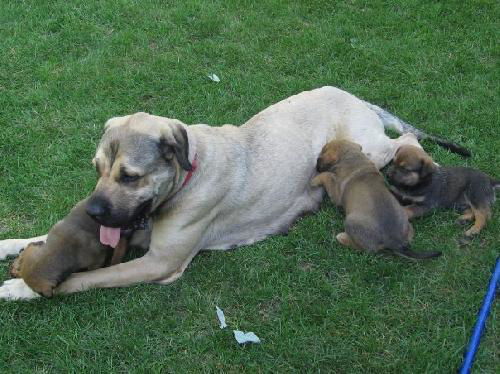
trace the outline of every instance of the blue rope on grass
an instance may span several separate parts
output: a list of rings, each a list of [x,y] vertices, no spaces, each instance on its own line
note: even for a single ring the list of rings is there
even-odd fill
[[[495,267],[489,283],[487,292],[484,298],[476,323],[474,327],[472,336],[465,354],[463,363],[459,371],[460,374],[466,374],[470,372],[480,341],[492,304],[495,298],[496,290],[500,282],[500,257],[497,257]]]

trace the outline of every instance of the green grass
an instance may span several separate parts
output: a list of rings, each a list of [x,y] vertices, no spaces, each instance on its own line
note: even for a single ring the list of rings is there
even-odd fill
[[[294,93],[324,85],[335,85],[386,108],[428,132],[465,144],[475,155],[466,161],[429,143],[424,144],[439,163],[473,166],[500,177],[498,34],[499,5],[494,1],[342,1],[142,1],[124,0],[112,2],[72,1],[2,1],[0,18],[0,238],[23,237],[43,233],[94,188],[95,174],[90,162],[105,121],[112,116],[141,111],[178,118],[187,123],[238,124],[269,105]],[[442,259],[414,264],[396,258],[364,255],[339,246],[331,234],[342,229],[342,217],[327,201],[319,214],[301,219],[286,237],[278,236],[236,251],[203,253],[196,258],[181,279],[170,286],[140,285],[123,289],[95,290],[79,294],[25,302],[0,302],[0,372],[8,372],[272,372],[341,372],[448,373],[458,368],[499,249],[499,208],[497,203],[491,223],[475,242],[463,249],[456,244],[464,228],[455,225],[455,212],[439,212],[417,221],[414,249],[442,249]],[[475,366],[476,372],[494,373],[500,365],[498,303],[493,308]],[[253,331],[263,340],[261,345],[238,347],[230,330],[220,330],[215,315],[215,304],[224,309],[230,329]],[[2,261],[0,280],[6,280],[9,261]],[[215,72],[222,80],[214,84],[206,76]]]

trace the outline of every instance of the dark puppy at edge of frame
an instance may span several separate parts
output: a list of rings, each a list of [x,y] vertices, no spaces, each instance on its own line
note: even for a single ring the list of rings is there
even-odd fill
[[[474,220],[473,225],[464,233],[467,238],[479,234],[491,217],[491,207],[495,200],[495,189],[500,188],[500,181],[492,178],[486,174],[476,169],[465,167],[444,167],[436,165],[431,158],[423,149],[412,146],[402,146],[397,152],[391,166],[387,169],[387,176],[391,186],[391,190],[399,200],[410,204],[405,207],[410,220],[423,215],[434,209],[457,209],[464,213],[456,220],[462,225]]]
[[[17,278],[21,277],[32,290],[46,297],[52,297],[54,289],[72,273],[83,270],[91,270],[103,267],[110,258],[109,265],[120,263],[127,249],[127,239],[122,237],[114,250],[110,247],[100,243],[99,236],[99,224],[92,219],[86,212],[87,198],[77,204],[64,219],[55,224],[48,233],[47,242],[30,243],[13,262],[10,268],[10,276]]]
[[[311,182],[312,187],[323,186],[330,198],[336,205],[344,208],[346,216],[344,224],[345,231],[336,236],[337,240],[343,245],[373,253],[387,249],[400,256],[415,259],[425,259],[439,256],[442,252],[414,252],[409,248],[409,244],[413,237],[413,230],[405,211],[385,185],[384,179],[376,167],[361,151],[361,145],[345,140],[335,140],[324,146],[317,162],[317,171],[320,172]]]

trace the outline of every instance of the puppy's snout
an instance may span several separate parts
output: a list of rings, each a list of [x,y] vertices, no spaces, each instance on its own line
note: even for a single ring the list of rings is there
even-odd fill
[[[321,172],[324,171],[324,162],[322,158],[318,156],[316,164],[316,168],[317,172]]]
[[[105,217],[109,216],[110,210],[110,205],[108,201],[101,197],[94,197],[89,200],[87,204],[86,209],[87,214],[97,221],[101,221]]]

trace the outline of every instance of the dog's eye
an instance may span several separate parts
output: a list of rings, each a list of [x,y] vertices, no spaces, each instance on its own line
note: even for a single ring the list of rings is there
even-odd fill
[[[124,183],[129,183],[137,181],[141,178],[139,175],[131,175],[124,173],[122,173],[120,177],[120,181]]]

